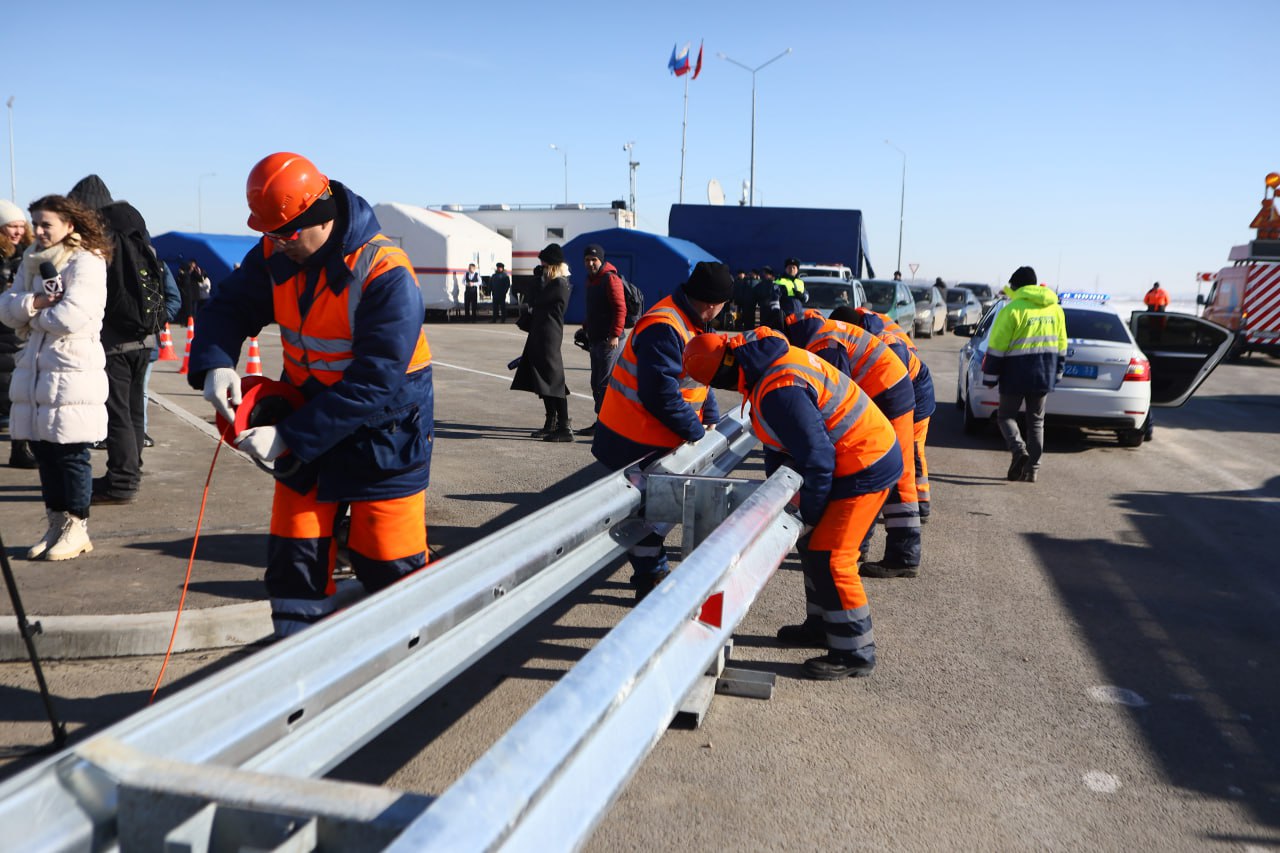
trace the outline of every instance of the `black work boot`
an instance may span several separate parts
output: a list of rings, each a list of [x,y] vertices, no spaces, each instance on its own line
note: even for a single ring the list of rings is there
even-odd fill
[[[531,437],[536,438],[543,438],[554,431],[556,427],[556,416],[552,413],[547,414],[542,428],[531,433]]]
[[[814,618],[807,618],[803,623],[783,626],[778,630],[776,636],[780,645],[793,648],[827,648],[826,633],[821,620]]]
[[[38,464],[27,440],[13,440],[11,444],[10,457],[8,463],[9,467],[21,469],[38,469]]]
[[[1016,481],[1020,480],[1024,471],[1028,459],[1028,455],[1024,453],[1014,455],[1007,473],[1007,481]]]
[[[852,653],[832,650],[824,656],[807,660],[802,667],[805,676],[817,680],[837,680],[849,677],[863,677],[871,674],[875,667],[874,661],[869,661],[856,657]]]
[[[635,602],[639,603],[664,579],[670,575],[671,570],[667,568],[654,573],[646,574],[634,573],[631,579],[631,583],[636,593]]]
[[[910,566],[883,561],[863,563],[859,568],[859,573],[861,577],[882,578],[895,578],[902,577],[913,578],[918,576],[918,566]]]
[[[1021,481],[1034,483],[1037,479],[1037,469],[1032,467],[1026,467],[1022,472],[1021,477]]]
[[[553,430],[547,434],[543,436],[543,441],[552,442],[572,442],[574,439],[574,434],[571,428],[571,422],[567,419],[563,421],[557,421]]]
[[[593,436],[596,430],[597,422],[594,422],[590,425],[574,432],[575,434],[581,436]]]

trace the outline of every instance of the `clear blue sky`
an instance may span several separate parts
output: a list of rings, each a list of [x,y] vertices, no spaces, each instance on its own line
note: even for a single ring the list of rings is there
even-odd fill
[[[705,40],[704,73],[690,85],[685,202],[705,202],[708,180],[718,179],[733,204],[750,169],[751,74],[715,57],[719,51],[754,67],[790,46],[794,52],[757,74],[756,202],[782,206],[853,207],[864,211],[876,272],[891,273],[897,258],[902,158],[884,139],[907,153],[903,265],[919,263],[918,277],[1003,282],[1017,265],[1031,264],[1052,286],[1108,290],[1118,297],[1136,296],[1158,279],[1178,297],[1195,293],[1193,275],[1223,266],[1229,246],[1248,240],[1267,172],[1280,169],[1280,124],[1273,97],[1278,0],[923,2],[492,3],[125,3],[20,4],[7,12],[1,98],[12,94],[18,202],[66,190],[91,171],[142,211],[155,232],[205,229],[246,234],[243,180],[252,164],[270,151],[295,149],[375,203],[551,203],[564,201],[564,160],[550,143],[567,147],[571,201],[604,202],[628,196],[626,141],[636,142],[639,227],[665,233],[668,208],[678,197],[683,83],[665,69],[674,42]],[[10,169],[4,158],[0,192],[8,198]]]

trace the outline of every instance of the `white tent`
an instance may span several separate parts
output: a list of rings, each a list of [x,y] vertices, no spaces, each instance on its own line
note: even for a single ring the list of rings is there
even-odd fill
[[[469,263],[475,263],[480,274],[487,278],[501,261],[510,272],[512,261],[512,245],[510,240],[461,213],[435,210],[401,203],[380,203],[373,208],[385,236],[399,243],[407,253],[414,268],[427,310],[446,310],[463,307],[464,301],[462,279]],[[481,288],[481,302],[491,302],[486,288]]]

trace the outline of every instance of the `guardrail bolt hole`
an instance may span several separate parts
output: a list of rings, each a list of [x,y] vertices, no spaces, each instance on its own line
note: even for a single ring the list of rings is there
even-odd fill
[[[287,724],[291,725],[295,723],[303,717],[305,709],[298,709],[287,717]]]
[[[420,636],[413,636],[408,642],[407,647],[411,649],[418,645],[420,641]]]

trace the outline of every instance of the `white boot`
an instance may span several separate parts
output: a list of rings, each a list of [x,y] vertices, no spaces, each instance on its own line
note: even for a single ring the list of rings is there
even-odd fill
[[[29,560],[41,559],[45,553],[60,537],[64,526],[67,513],[46,508],[46,513],[48,521],[48,527],[41,540],[31,547],[26,554]]]
[[[51,546],[45,554],[45,559],[52,561],[68,560],[76,557],[82,553],[87,553],[93,550],[87,531],[87,519],[66,513],[66,522],[57,541]]]

